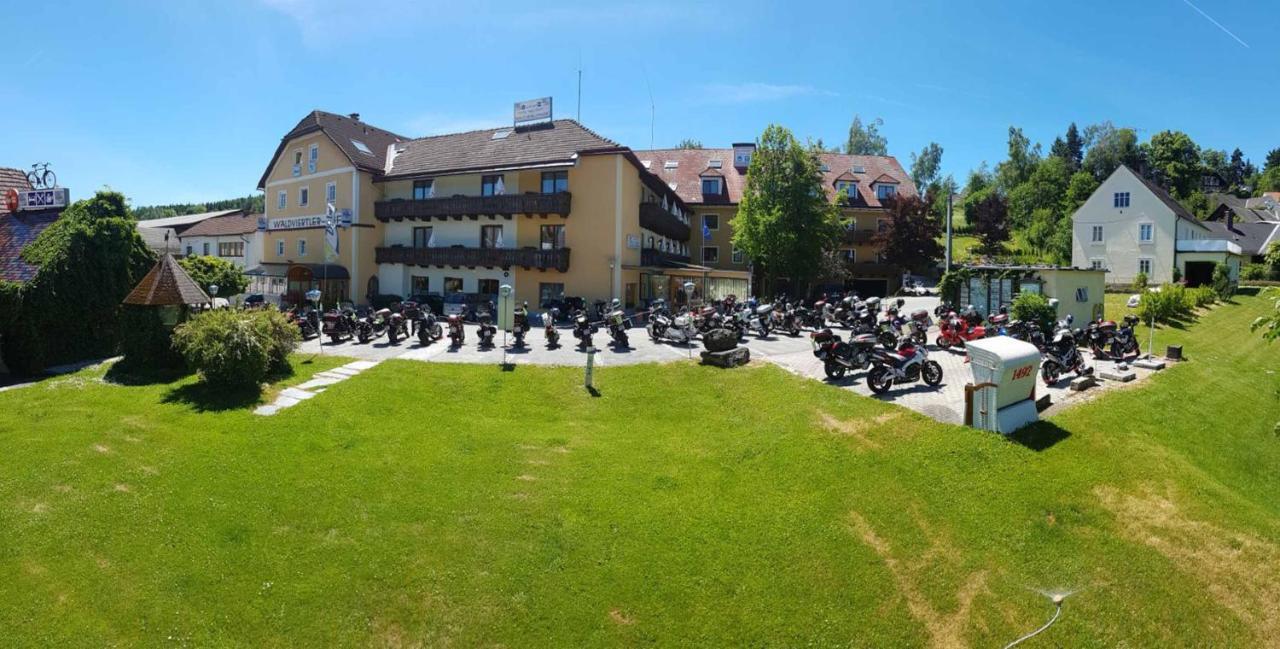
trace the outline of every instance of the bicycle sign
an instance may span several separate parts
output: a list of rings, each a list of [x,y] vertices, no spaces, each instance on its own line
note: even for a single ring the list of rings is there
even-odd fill
[[[27,174],[28,181],[33,189],[52,189],[56,187],[56,175],[49,168],[49,163],[45,162],[32,165],[32,171]]]
[[[50,188],[46,189],[37,189],[29,191],[18,192],[18,210],[22,211],[29,210],[37,210],[53,208],[65,208],[69,203],[69,191],[65,188]]]

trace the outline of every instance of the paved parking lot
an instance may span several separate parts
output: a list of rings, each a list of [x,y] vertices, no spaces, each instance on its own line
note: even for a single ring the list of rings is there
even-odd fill
[[[548,350],[543,330],[539,327],[528,333],[524,349],[502,347],[503,335],[500,331],[496,339],[497,348],[479,350],[475,326],[467,325],[465,345],[451,348],[447,338],[423,347],[414,337],[391,346],[384,337],[366,345],[351,341],[333,345],[327,342],[321,348],[315,338],[302,344],[302,352],[338,354],[367,360],[403,359],[438,362],[535,364],[581,366],[585,364],[586,352],[578,348],[569,328],[560,329],[560,347]],[[943,422],[960,423],[963,418],[963,386],[972,379],[963,351],[942,351],[930,347],[930,357],[943,367],[943,384],[935,389],[920,383],[894,387],[889,393],[878,398],[910,408]],[[698,357],[702,347],[699,341],[693,347],[651,342],[642,325],[635,324],[629,332],[630,349],[615,349],[602,328],[593,339],[597,349],[595,363],[600,366],[661,362]],[[825,381],[822,363],[813,356],[808,332],[794,338],[785,334],[774,334],[762,339],[751,337],[744,343],[751,351],[753,361],[768,361],[804,377]],[[1055,386],[1038,385],[1039,394],[1049,393],[1055,405],[1082,398],[1082,394],[1068,391],[1070,376]],[[831,384],[868,396],[874,396],[866,385],[863,372],[857,372]],[[933,309],[937,303],[935,296],[906,298],[905,312],[920,308]],[[1105,361],[1093,364],[1100,372],[1114,364]],[[1139,381],[1149,375],[1149,371],[1133,368]],[[1103,381],[1101,388],[1093,388],[1090,392],[1116,385]],[[936,337],[936,326],[929,334],[930,341]]]

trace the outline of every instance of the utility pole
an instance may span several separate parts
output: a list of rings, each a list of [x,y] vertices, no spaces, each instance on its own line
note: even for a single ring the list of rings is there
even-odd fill
[[[952,229],[953,207],[953,197],[954,193],[948,189],[946,219],[946,238],[945,253],[944,272],[950,272],[952,261]]]

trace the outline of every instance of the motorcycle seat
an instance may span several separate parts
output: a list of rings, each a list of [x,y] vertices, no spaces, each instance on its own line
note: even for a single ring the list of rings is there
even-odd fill
[[[837,340],[840,338],[836,335],[829,328],[813,333],[812,336],[813,340],[818,343],[825,343],[833,340]]]
[[[851,338],[851,342],[863,345],[874,345],[878,343],[877,335],[866,333],[856,335]]]

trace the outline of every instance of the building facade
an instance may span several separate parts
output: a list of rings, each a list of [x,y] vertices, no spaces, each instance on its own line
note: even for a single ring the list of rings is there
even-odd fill
[[[1174,269],[1191,285],[1209,283],[1216,263],[1226,263],[1233,278],[1237,278],[1243,257],[1241,247],[1220,231],[1201,222],[1160,187],[1127,167],[1122,165],[1108,177],[1073,215],[1072,266],[1079,268],[1104,269],[1108,285],[1131,285],[1142,272],[1153,285],[1173,281]]]
[[[741,295],[749,293],[746,276],[750,273],[750,260],[732,245],[733,223],[745,187],[747,172],[756,146],[751,143],[738,143],[729,148],[713,149],[672,149],[637,151],[642,164],[674,189],[693,210],[693,230],[690,242],[691,263],[735,275],[724,278],[725,285],[736,283]],[[909,176],[895,158],[888,156],[865,156],[825,153],[819,155],[824,188],[830,201],[844,196],[840,210],[846,230],[838,250],[849,265],[850,277],[840,287],[855,290],[864,295],[886,295],[897,291],[901,281],[901,269],[883,262],[873,241],[877,232],[886,227],[889,201],[898,196],[915,196],[916,190]]]

